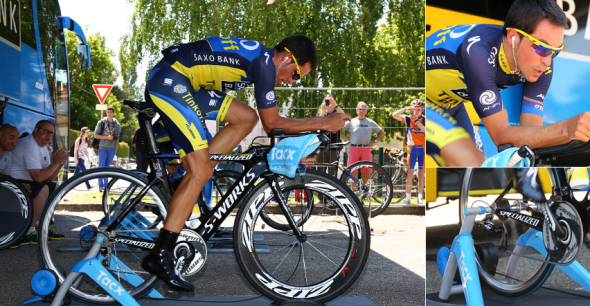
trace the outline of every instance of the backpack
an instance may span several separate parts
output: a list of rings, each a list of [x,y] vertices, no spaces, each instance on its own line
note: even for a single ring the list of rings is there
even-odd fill
[[[98,153],[100,143],[100,139],[96,139],[93,134],[91,138],[92,139],[91,144],[92,148],[94,148]],[[100,132],[97,134],[102,134],[104,131],[104,124],[105,124],[103,120],[101,118],[100,125]]]
[[[69,153],[69,155],[70,157],[74,157],[75,144],[77,143],[74,143],[71,147]],[[81,142],[81,139],[80,140]]]

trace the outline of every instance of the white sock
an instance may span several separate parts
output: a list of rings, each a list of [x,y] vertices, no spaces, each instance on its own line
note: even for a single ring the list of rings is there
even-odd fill
[[[411,200],[411,193],[406,193],[406,198],[409,200]]]
[[[28,236],[31,232],[32,232],[36,230],[36,227],[30,227],[27,233]]]
[[[423,198],[423,194],[418,194],[418,199],[420,202]]]

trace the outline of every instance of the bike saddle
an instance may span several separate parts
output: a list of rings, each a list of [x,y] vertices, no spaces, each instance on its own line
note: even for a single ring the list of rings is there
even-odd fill
[[[150,108],[148,104],[147,103],[142,101],[138,101],[124,100],[124,104],[136,110],[142,110]]]

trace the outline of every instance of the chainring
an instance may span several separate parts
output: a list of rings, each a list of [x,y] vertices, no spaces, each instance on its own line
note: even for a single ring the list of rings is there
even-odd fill
[[[583,243],[583,232],[582,221],[577,211],[574,206],[567,202],[554,202],[550,209],[557,221],[566,232],[565,237],[560,238],[556,232],[551,229],[550,223],[546,218],[543,227],[543,235],[544,245],[549,256],[550,261],[560,265],[569,265],[576,259],[577,255],[580,250]]]
[[[183,267],[178,271],[182,271],[181,275],[185,277],[193,275],[199,271],[204,265],[206,261],[207,257],[207,247],[205,242],[203,238],[196,232],[192,230],[188,229],[183,229],[181,232],[177,241],[177,247],[186,247],[182,245],[187,242],[193,246],[187,252],[186,259],[190,259],[190,262],[184,262]],[[176,247],[174,254],[176,262],[178,261]]]

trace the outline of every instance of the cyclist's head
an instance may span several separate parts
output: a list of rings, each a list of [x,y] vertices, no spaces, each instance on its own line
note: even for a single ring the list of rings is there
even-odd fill
[[[274,47],[275,57],[279,54],[278,65],[275,63],[277,74],[276,83],[284,82],[289,84],[299,79],[310,72],[314,72],[317,68],[317,53],[315,43],[310,39],[303,35],[296,34],[283,39],[279,44]]]
[[[19,133],[18,129],[14,126],[6,123],[7,124],[3,124],[0,128],[0,146],[4,152],[8,151],[12,151],[16,145],[19,137]]]
[[[411,102],[411,112],[412,116],[418,117],[421,116],[424,110],[424,101],[421,99],[416,99]]]
[[[562,9],[552,0],[518,0],[513,3],[507,14],[503,29],[504,41],[506,57],[511,70],[516,71],[520,71],[527,81],[534,82],[544,73],[551,73],[546,71],[551,64],[551,60],[559,51],[563,44],[563,37],[564,29],[567,24],[567,19]]]

